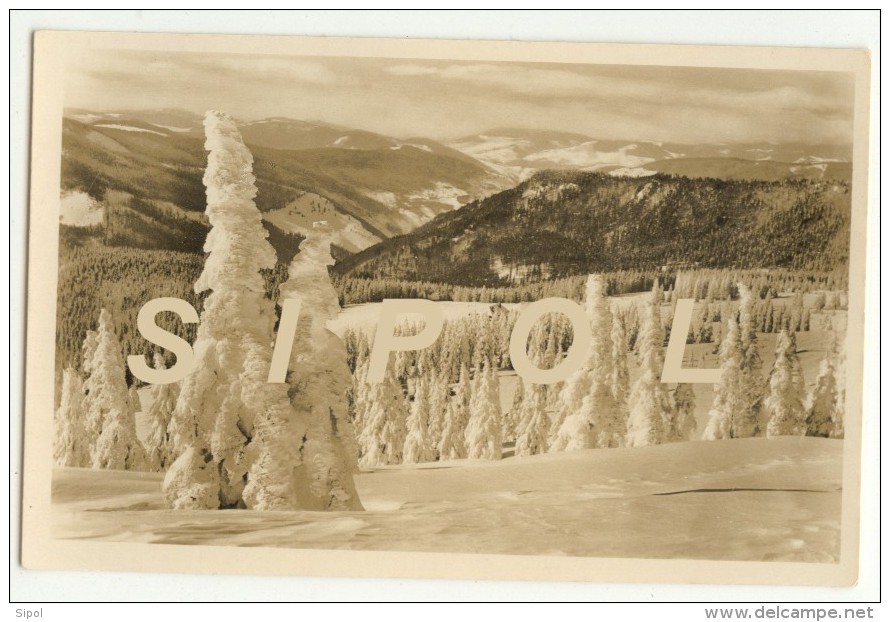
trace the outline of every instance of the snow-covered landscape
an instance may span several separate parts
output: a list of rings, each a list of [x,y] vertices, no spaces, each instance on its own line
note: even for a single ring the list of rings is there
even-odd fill
[[[217,512],[167,510],[160,489],[162,474],[63,468],[55,472],[53,532],[57,537],[152,543],[344,549],[770,561],[837,562],[839,546],[842,441],[810,438],[781,438],[682,443],[639,449],[592,450],[504,459],[498,462],[459,460],[451,462],[379,468],[356,475],[356,484],[365,512],[289,512],[259,513],[243,510]]]
[[[460,459],[361,468],[353,478],[364,511],[284,511],[265,514],[239,508],[220,512],[169,509],[162,491],[163,473],[58,467],[53,478],[53,533],[56,537],[149,543],[376,550],[774,561],[837,562],[839,552],[843,440],[807,437],[741,438],[702,442],[698,434],[690,441],[645,447],[592,449],[514,457],[514,440],[503,443],[503,460]],[[373,335],[381,304],[348,306],[326,325],[341,338],[348,329]],[[136,434],[143,444],[150,447],[155,390],[149,384],[138,391],[141,410],[134,413]],[[812,385],[825,344],[825,333],[806,332],[801,349],[806,383]],[[489,315],[491,304],[440,302],[445,317],[451,321]],[[515,371],[499,373],[499,409],[509,413],[518,381]],[[698,386],[695,416],[698,431],[705,430],[713,395],[710,387]],[[644,294],[612,299],[613,308],[629,308],[645,302]],[[695,344],[688,348],[692,358],[701,355],[718,364],[710,348]],[[641,371],[632,357],[629,372],[631,385],[638,379]],[[773,351],[775,339],[761,334],[765,351]],[[409,315],[403,319],[411,324],[423,320]],[[767,355],[763,363],[770,368],[775,361]],[[526,305],[507,305],[517,311]]]
[[[72,109],[64,121],[51,522],[54,539],[150,544],[840,564],[846,420],[850,197],[847,145],[745,141],[688,144],[679,141],[602,139],[578,132],[522,128],[487,129],[448,141],[392,136],[332,123],[273,116],[244,120],[222,111],[133,110],[117,113]],[[439,67],[391,66],[394,75],[436,76]]]

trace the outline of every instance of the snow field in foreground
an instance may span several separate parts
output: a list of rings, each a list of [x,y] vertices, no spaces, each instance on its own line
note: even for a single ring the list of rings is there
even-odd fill
[[[589,450],[483,462],[470,460],[379,468],[355,476],[365,512],[331,512],[171,511],[164,508],[160,485],[164,474],[64,468],[55,470],[53,484],[53,529],[55,537],[152,543],[348,549],[692,559],[836,562],[839,554],[843,441],[817,438],[789,437],[681,443],[634,449]]]

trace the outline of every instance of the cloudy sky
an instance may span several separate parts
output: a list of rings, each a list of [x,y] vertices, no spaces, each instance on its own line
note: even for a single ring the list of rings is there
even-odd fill
[[[400,137],[423,136],[445,141],[496,127],[516,127],[577,132],[601,139],[655,140],[692,143],[709,142],[760,141],[847,144],[851,143],[853,78],[847,73],[767,71],[635,66],[435,61],[397,59],[261,56],[129,51],[93,52],[75,59],[66,75],[65,106],[104,111],[127,109],[178,108],[200,113],[208,109],[221,109],[246,121],[272,116],[323,121]]]

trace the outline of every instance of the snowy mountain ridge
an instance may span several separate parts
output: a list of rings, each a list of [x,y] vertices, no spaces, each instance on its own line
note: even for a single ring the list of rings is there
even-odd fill
[[[838,145],[819,145],[759,143],[720,143],[686,144],[649,140],[630,140],[598,139],[582,134],[513,128],[497,128],[450,142],[450,146],[468,154],[518,181],[526,179],[539,170],[551,168],[609,172],[615,175],[642,176],[661,171],[665,161],[719,161],[724,159],[802,164],[815,164],[824,162],[847,163],[852,159],[849,147]],[[696,167],[687,162],[682,170],[693,176],[707,176],[696,173]],[[759,178],[761,172],[749,166],[748,173],[752,178]],[[793,176],[794,171],[786,171],[787,176]]]

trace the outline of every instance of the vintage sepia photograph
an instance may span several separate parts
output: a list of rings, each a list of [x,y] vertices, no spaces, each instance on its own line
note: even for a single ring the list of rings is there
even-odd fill
[[[860,51],[620,46],[40,32],[36,34],[25,446],[24,564],[37,568],[438,577],[850,585],[857,578],[864,296],[868,55]]]

